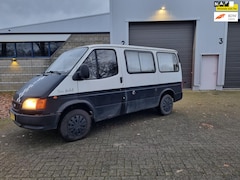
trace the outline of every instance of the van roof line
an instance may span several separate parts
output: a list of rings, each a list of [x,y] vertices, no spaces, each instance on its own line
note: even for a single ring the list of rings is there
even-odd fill
[[[106,47],[110,48],[108,47],[124,48],[142,49],[143,50],[158,50],[165,51],[169,51],[178,52],[174,49],[163,48],[153,47],[144,46],[128,45],[112,44],[91,44],[93,45],[89,45],[81,46],[82,47],[87,47],[91,48],[96,47]],[[76,47],[79,48],[81,47]]]

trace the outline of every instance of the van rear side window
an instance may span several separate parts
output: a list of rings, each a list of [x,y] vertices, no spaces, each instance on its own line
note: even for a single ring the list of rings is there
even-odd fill
[[[125,51],[125,56],[127,65],[127,69],[129,73],[151,73],[155,72],[155,66],[153,56],[151,52],[131,51]]]
[[[178,72],[179,70],[178,59],[176,55],[177,54],[171,53],[157,53],[157,57],[160,71],[163,72]]]

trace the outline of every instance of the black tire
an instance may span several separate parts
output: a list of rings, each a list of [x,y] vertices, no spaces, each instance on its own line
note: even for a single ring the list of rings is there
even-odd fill
[[[173,99],[171,95],[167,94],[165,94],[161,99],[159,104],[159,108],[161,115],[168,115],[172,112],[173,106]]]
[[[59,131],[62,137],[67,141],[75,141],[84,138],[89,132],[91,128],[91,120],[90,115],[85,111],[80,109],[76,109],[67,113],[62,120],[59,129]]]

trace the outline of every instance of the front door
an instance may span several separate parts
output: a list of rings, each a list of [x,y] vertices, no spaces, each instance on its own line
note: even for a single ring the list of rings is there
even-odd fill
[[[218,65],[218,55],[206,55],[202,56],[201,77],[200,91],[201,90],[215,90],[217,85],[217,81]]]
[[[124,92],[122,90],[123,83],[122,82],[121,69],[119,65],[118,65],[116,53],[114,49],[94,49],[85,60],[83,64],[88,66],[90,73],[89,78],[82,80],[78,81],[78,86],[80,94],[79,98],[85,100],[90,103],[94,107],[95,111],[95,121],[98,121],[120,115],[122,113],[123,109]]]

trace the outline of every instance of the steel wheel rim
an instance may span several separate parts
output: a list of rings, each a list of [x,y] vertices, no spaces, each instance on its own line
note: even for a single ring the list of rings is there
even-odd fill
[[[162,107],[165,112],[167,112],[171,111],[172,107],[172,103],[173,105],[172,100],[170,97],[166,97],[166,99],[165,97],[162,103]]]
[[[72,116],[68,123],[68,129],[69,133],[73,136],[81,136],[86,131],[87,125],[87,121],[85,117],[81,115],[74,115],[76,116]]]

